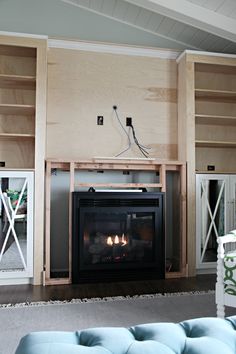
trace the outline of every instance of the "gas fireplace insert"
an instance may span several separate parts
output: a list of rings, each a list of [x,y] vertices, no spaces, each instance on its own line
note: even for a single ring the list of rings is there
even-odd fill
[[[73,192],[73,216],[72,239],[72,279],[73,283],[118,281],[116,280],[148,279],[152,278],[157,279],[163,279],[165,275],[165,249],[163,193],[139,192]]]

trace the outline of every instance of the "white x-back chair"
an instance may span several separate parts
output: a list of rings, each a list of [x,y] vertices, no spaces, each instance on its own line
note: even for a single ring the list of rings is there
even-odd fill
[[[234,230],[225,235],[217,238],[218,245],[217,262],[217,269],[216,292],[217,318],[218,317],[224,318],[225,314],[225,306],[236,307],[236,247],[233,246],[234,250],[227,251],[227,248],[232,249],[232,244],[236,242],[236,230]]]

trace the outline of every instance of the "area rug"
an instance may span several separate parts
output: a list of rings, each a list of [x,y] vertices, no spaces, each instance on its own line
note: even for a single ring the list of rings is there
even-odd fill
[[[108,326],[129,326],[142,323],[163,322],[176,322],[192,318],[201,317],[216,317],[216,311],[214,295],[214,291],[203,292],[142,295],[142,296],[87,299],[75,299],[71,301],[60,301],[29,303],[18,304],[14,306],[10,304],[0,306],[0,354],[13,354],[21,337],[28,333],[33,331],[56,330],[73,331],[85,328]],[[232,310],[228,311],[227,315],[235,315],[236,311]]]

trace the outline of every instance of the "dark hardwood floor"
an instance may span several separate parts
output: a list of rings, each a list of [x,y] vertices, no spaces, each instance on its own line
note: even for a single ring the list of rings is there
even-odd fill
[[[72,285],[42,286],[22,285],[0,286],[0,304],[28,302],[56,300],[70,300],[74,298],[87,298],[102,297],[135,295],[161,293],[185,292],[194,291],[201,291],[214,290],[216,277],[213,275],[201,275],[191,278],[172,279],[158,280],[136,281],[123,282],[87,284]]]

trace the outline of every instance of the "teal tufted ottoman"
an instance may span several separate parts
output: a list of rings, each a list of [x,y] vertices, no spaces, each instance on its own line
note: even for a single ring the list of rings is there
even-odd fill
[[[236,354],[236,316],[225,319],[215,318],[203,318],[184,321],[177,324],[171,323],[158,323],[138,325],[130,328],[116,328],[110,327],[106,328],[102,327],[73,332],[34,332],[22,338],[15,354]]]

